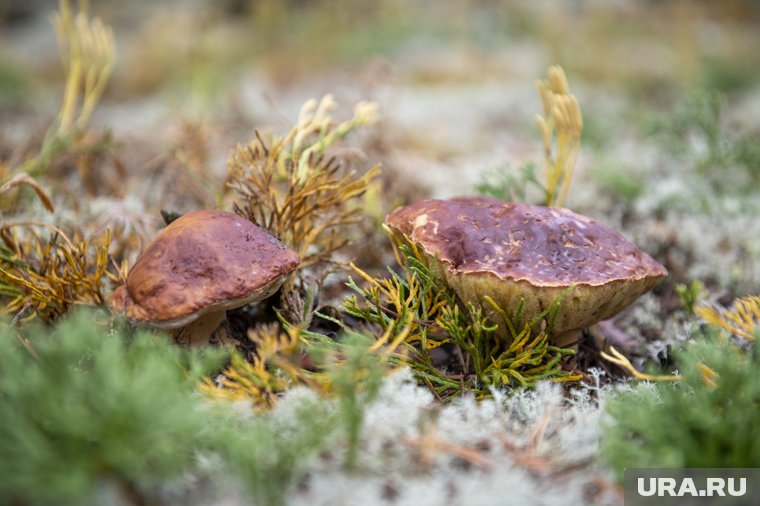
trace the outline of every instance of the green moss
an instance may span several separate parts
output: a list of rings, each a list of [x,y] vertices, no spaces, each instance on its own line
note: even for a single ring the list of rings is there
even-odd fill
[[[219,354],[185,353],[146,333],[139,333],[128,343],[119,333],[109,333],[89,314],[81,313],[52,329],[37,326],[23,333],[34,353],[19,345],[14,329],[5,329],[0,336],[0,444],[0,496],[38,503],[75,503],[84,499],[100,480],[113,478],[127,489],[149,487],[181,472],[191,459],[207,427],[208,416],[189,395],[197,378],[219,364]]]
[[[324,411],[304,404],[286,426],[272,414],[253,417],[231,410],[229,403],[211,403],[195,392],[199,378],[219,369],[225,353],[217,350],[187,351],[171,345],[167,339],[142,331],[130,336],[121,330],[111,331],[93,313],[79,311],[52,327],[30,325],[22,329],[6,328],[0,331],[0,484],[0,504],[89,504],[105,483],[142,503],[156,503],[168,485],[189,473],[210,473],[200,465],[199,457],[219,456],[218,474],[234,476],[261,504],[280,504],[287,489],[297,475],[300,461],[305,460],[337,426]]]
[[[613,396],[605,404],[611,420],[605,428],[606,434],[601,443],[602,454],[621,480],[625,467],[760,467],[760,384],[757,380],[757,371],[760,366],[760,349],[756,346],[746,351],[710,333],[675,354],[683,379],[677,383],[641,384]]]

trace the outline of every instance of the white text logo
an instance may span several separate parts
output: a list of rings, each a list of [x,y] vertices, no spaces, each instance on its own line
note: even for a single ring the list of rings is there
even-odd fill
[[[678,479],[665,477],[655,478],[645,478],[639,477],[637,485],[638,493],[642,497],[661,496],[682,497],[686,496],[699,497],[732,496],[737,497],[746,494],[746,478],[706,478],[706,488],[698,489],[692,478],[687,477],[682,479],[679,486]]]

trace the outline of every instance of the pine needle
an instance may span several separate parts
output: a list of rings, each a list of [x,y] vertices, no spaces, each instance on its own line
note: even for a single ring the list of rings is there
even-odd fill
[[[706,306],[695,309],[695,313],[702,318],[705,322],[725,330],[737,337],[751,341],[755,339],[760,333],[760,296],[748,296],[735,301],[731,310],[720,311],[713,307]]]
[[[345,228],[360,222],[362,214],[358,212],[362,197],[381,172],[378,165],[361,174],[346,168],[347,163],[338,156],[330,156],[327,152],[336,142],[358,127],[375,123],[377,114],[375,104],[362,102],[356,106],[352,118],[336,125],[328,113],[336,106],[332,96],[327,94],[319,103],[313,99],[304,104],[297,123],[285,136],[265,140],[258,131],[254,140],[246,145],[238,146],[232,153],[229,163],[229,179],[227,185],[237,196],[234,205],[235,212],[270,231],[299,254],[301,263],[285,284],[285,290],[292,290],[296,280],[303,282],[304,271],[320,268],[323,276],[332,269],[344,267],[335,254],[350,242]]]
[[[625,369],[635,377],[642,380],[651,381],[680,381],[681,377],[677,375],[652,375],[639,372],[624,355],[612,346],[609,346],[609,353],[602,351],[600,354],[604,359]]]
[[[77,305],[102,305],[104,301],[103,289],[105,280],[110,277],[108,255],[110,240],[110,231],[95,244],[82,238],[78,232],[72,239],[62,229],[43,222],[28,221],[0,224],[0,234],[6,247],[0,249],[0,295],[6,302],[4,312],[10,313],[28,312],[27,320],[39,316],[48,321],[58,318]],[[36,232],[43,228],[47,233]]]
[[[398,346],[404,353],[394,355],[394,360],[410,366],[421,382],[429,386],[439,398],[450,399],[470,389],[480,398],[490,396],[490,388],[503,385],[529,387],[544,379],[556,381],[577,381],[582,377],[565,371],[560,360],[573,351],[549,345],[547,330],[536,333],[531,329],[537,328],[537,320],[518,326],[519,312],[512,317],[490,300],[500,318],[499,324],[509,329],[510,339],[505,341],[496,335],[497,325],[488,321],[481,309],[460,302],[452,289],[429,268],[425,257],[418,247],[405,236],[387,229],[402,272],[390,270],[387,277],[374,277],[354,266],[354,270],[364,282],[362,286],[349,279],[348,286],[355,293],[344,300],[345,311],[363,322],[371,333],[371,328],[380,328],[383,337],[377,342],[391,341],[390,350]],[[436,364],[430,352],[445,345],[452,346],[461,357],[458,374],[453,374],[448,364]],[[538,319],[550,318],[560,307],[553,303]]]

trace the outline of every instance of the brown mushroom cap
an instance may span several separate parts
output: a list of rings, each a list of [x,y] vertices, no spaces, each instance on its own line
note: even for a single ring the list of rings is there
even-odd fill
[[[561,306],[553,331],[554,336],[584,328],[614,315],[657,284],[668,273],[664,267],[612,229],[592,219],[561,208],[551,208],[503,201],[488,197],[470,197],[445,200],[424,200],[395,210],[385,219],[391,229],[404,234],[423,249],[438,273],[443,276],[461,299],[478,304],[492,317],[494,313],[483,297],[489,296],[510,315],[524,298],[522,321],[530,321],[548,307],[557,296],[570,287],[575,287],[560,300]]]
[[[300,262],[298,256],[264,229],[233,213],[214,210],[207,210],[189,213],[174,221],[163,230],[141,255],[129,271],[127,282],[115,290],[107,300],[113,311],[123,313],[135,324],[146,325],[166,329],[182,327],[207,313],[231,309],[268,297],[277,290],[285,278]]]

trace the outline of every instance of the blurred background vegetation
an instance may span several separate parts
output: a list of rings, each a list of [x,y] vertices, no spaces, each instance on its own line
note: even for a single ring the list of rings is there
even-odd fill
[[[479,171],[509,159],[516,166],[541,159],[532,118],[540,105],[531,84],[551,64],[563,65],[584,110],[583,145],[590,149],[611,144],[616,137],[651,132],[652,115],[682,106],[696,89],[727,96],[735,108],[717,119],[731,128],[749,128],[756,139],[760,128],[738,111],[760,110],[757,94],[760,57],[756,33],[760,16],[760,5],[749,0],[703,1],[489,1],[313,0],[133,1],[98,0],[89,9],[114,29],[118,54],[116,70],[94,121],[111,129],[129,148],[126,163],[129,169],[187,141],[200,146],[196,157],[206,157],[212,172],[222,172],[228,149],[248,139],[253,126],[281,128],[291,124],[304,100],[331,92],[342,105],[368,98],[380,102],[386,127],[372,134],[376,151],[393,144],[395,152],[381,160],[387,166],[434,168],[442,161],[457,167],[408,181],[447,195],[451,175],[470,169],[465,182],[475,185]],[[48,18],[57,5],[53,0],[6,0],[0,8],[0,159],[8,166],[24,160],[33,141],[55,113],[65,78]],[[595,178],[625,199],[637,194],[636,178],[605,169],[609,161],[602,159],[591,168]],[[745,155],[755,164],[760,155]]]
[[[703,1],[487,1],[315,0],[133,1],[89,1],[91,14],[113,29],[117,62],[101,101],[67,156],[50,157],[43,184],[59,210],[53,222],[114,233],[117,259],[131,260],[159,229],[159,209],[183,212],[222,203],[230,149],[253,138],[254,128],[266,134],[287,130],[297,119],[302,103],[331,92],[342,108],[333,115],[338,122],[350,117],[350,106],[366,99],[378,103],[380,121],[352,136],[344,151],[355,150],[352,163],[361,171],[380,162],[384,197],[370,196],[366,208],[376,226],[395,205],[424,196],[442,197],[479,191],[537,201],[528,181],[530,164],[539,168],[544,155],[534,117],[542,108],[534,83],[551,63],[563,66],[584,113],[580,156],[567,206],[613,225],[666,263],[674,282],[704,281],[711,290],[729,290],[734,296],[757,292],[760,281],[760,235],[756,194],[760,186],[760,66],[760,4],[749,0]],[[0,7],[0,177],[4,181],[37,154],[61,105],[66,79],[49,18],[57,6],[55,0],[6,0]],[[367,248],[356,253],[365,265],[382,263],[367,232]],[[71,193],[74,188],[85,191],[88,200]]]
[[[536,75],[550,63],[560,63],[573,81],[620,88],[639,97],[662,101],[695,87],[704,87],[731,94],[754,87],[760,62],[755,33],[760,14],[757,2],[733,0],[719,2],[678,0],[672,2],[579,0],[567,2],[545,0],[536,2],[477,1],[319,0],[133,1],[92,1],[92,11],[115,29],[120,56],[116,77],[107,97],[116,103],[160,92],[179,100],[199,100],[208,107],[229,106],[243,78],[268,80],[270,92],[309,85],[360,87],[386,82],[431,86],[458,83],[506,82]],[[61,85],[54,39],[46,21],[55,4],[52,0],[6,0],[0,8],[0,95],[4,112],[23,109],[46,95],[47,87]]]
[[[736,295],[756,292],[760,282],[760,238],[753,216],[760,210],[753,196],[760,188],[760,79],[760,4],[749,0],[703,1],[489,1],[313,0],[135,1],[91,0],[89,11],[114,30],[117,64],[89,126],[94,135],[84,135],[70,150],[72,157],[51,157],[44,184],[60,210],[53,221],[103,231],[109,225],[118,240],[111,253],[129,260],[157,233],[160,208],[180,212],[221,204],[231,149],[252,139],[254,128],[264,133],[283,132],[295,122],[303,102],[331,93],[342,107],[334,113],[336,122],[351,117],[350,106],[366,99],[378,103],[380,122],[352,135],[348,149],[356,149],[353,163],[360,171],[380,162],[384,197],[370,196],[366,208],[376,226],[393,206],[424,196],[442,197],[481,191],[536,202],[527,167],[540,167],[544,155],[534,117],[542,108],[534,83],[551,63],[563,66],[583,111],[580,158],[567,206],[613,225],[666,263],[676,283],[701,278],[710,289],[725,289]],[[53,0],[6,0],[0,7],[0,176],[5,180],[37,154],[61,104],[66,79],[49,19],[58,4]],[[367,233],[367,246],[355,255],[377,264],[377,249]],[[86,191],[87,201],[72,194],[74,188]]]
[[[0,263],[22,270],[17,251],[40,252],[70,231],[72,252],[78,246],[79,274],[94,264],[105,270],[106,249],[116,265],[132,261],[161,228],[161,211],[179,212],[230,204],[228,161],[235,146],[249,142],[258,128],[264,137],[291,129],[305,101],[332,93],[340,107],[331,113],[337,125],[352,118],[351,106],[365,100],[377,102],[379,119],[335,143],[347,168],[363,174],[380,163],[382,191],[370,189],[363,207],[367,217],[345,255],[372,274],[395,262],[379,225],[393,206],[418,198],[480,192],[536,202],[533,181],[542,179],[543,145],[533,117],[542,110],[534,84],[550,64],[562,65],[583,110],[581,154],[567,206],[614,226],[667,266],[670,278],[605,327],[638,366],[653,360],[669,368],[670,352],[692,338],[694,308],[705,302],[728,308],[738,296],[760,292],[760,134],[760,3],[752,1],[554,0],[529,1],[463,0],[349,0],[89,1],[89,12],[113,30],[116,64],[102,98],[78,130],[60,132],[60,113],[68,80],[50,18],[59,5],[53,0],[1,0],[0,5],[0,184],[7,182],[52,144],[35,175],[39,199],[31,200],[31,189],[0,190],[5,248],[0,248]],[[30,424],[42,409],[54,413],[70,383],[72,403],[95,387],[99,401],[108,401],[143,370],[110,367],[119,342],[101,342],[96,335],[78,335],[73,325],[60,331],[76,352],[40,345],[55,360],[76,361],[80,349],[101,343],[102,369],[120,375],[112,382],[78,382],[78,368],[65,383],[52,371],[40,369],[36,383],[23,374],[35,360],[15,347],[13,367],[0,372],[25,381],[24,387],[2,396],[30,410],[4,409],[19,414],[2,439],[10,443],[26,427],[44,442],[60,433]],[[221,424],[216,413],[193,420],[181,418],[187,435],[168,440],[166,448],[183,447],[222,454],[252,476],[263,498],[280,497],[293,476],[292,437],[251,437],[255,444],[236,445],[237,435],[226,431],[211,439],[204,426]],[[323,426],[347,426],[349,467],[354,465],[361,423],[360,398],[338,374],[334,382],[340,404],[337,418],[323,421]],[[632,422],[619,430],[621,441],[650,421],[629,416],[642,402],[681,401],[680,392],[666,387],[639,399],[623,396],[611,413]],[[737,351],[717,343],[726,353],[711,355],[731,394],[751,382],[757,353],[740,368],[731,368]],[[165,365],[144,378],[144,385],[165,384],[189,395],[192,386],[179,367],[179,351],[165,349]],[[100,452],[107,469],[140,482],[132,467],[133,449],[153,448],[153,439],[145,438],[124,453]],[[187,400],[179,398],[156,422],[146,415],[126,433],[143,435],[143,427],[173,427]],[[717,427],[715,432],[737,434],[729,443],[741,449],[757,421],[746,422],[744,412],[714,421],[749,427],[744,433]],[[137,392],[126,405],[137,413],[151,413],[166,402],[163,394],[144,398]],[[152,472],[172,474],[185,467],[174,451],[158,455]],[[323,286],[320,303],[340,302],[346,290],[342,279]],[[119,352],[139,363],[154,350],[138,339],[133,347]],[[346,355],[373,380],[376,364],[357,352]],[[52,235],[9,234],[32,219]],[[329,433],[299,435],[303,447],[313,451]],[[86,432],[68,432],[74,453],[87,442]],[[697,407],[721,406],[721,398],[704,391]],[[95,405],[101,425],[122,415]],[[74,303],[102,300],[99,284]],[[652,439],[652,448],[675,437],[664,431]],[[684,365],[690,387],[704,378]],[[273,433],[266,419],[250,433]],[[698,364],[700,354],[684,354],[684,364]],[[370,381],[364,387],[370,400],[379,387]],[[702,422],[697,415],[682,420],[683,427]],[[40,391],[57,393],[38,406]],[[637,450],[621,443],[615,453]],[[41,449],[35,463],[48,463]],[[690,445],[679,454],[688,463]],[[584,430],[597,431],[580,416]],[[25,448],[7,446],[23,456]],[[668,420],[668,408],[657,415]]]

